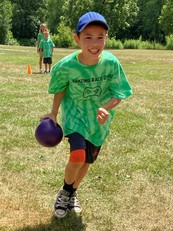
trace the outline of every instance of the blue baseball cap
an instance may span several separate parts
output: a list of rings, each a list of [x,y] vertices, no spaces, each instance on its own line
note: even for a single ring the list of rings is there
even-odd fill
[[[103,26],[107,31],[109,28],[109,27],[104,17],[100,14],[96,12],[88,12],[86,13],[82,16],[81,17],[78,22],[76,29],[76,33],[78,33],[82,31],[87,25],[93,22],[98,22],[103,25]]]

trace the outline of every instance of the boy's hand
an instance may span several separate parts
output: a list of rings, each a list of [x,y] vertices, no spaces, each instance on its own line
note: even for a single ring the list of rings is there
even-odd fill
[[[103,125],[109,116],[109,114],[107,110],[103,108],[99,108],[97,112],[97,117],[98,123],[102,125],[102,123]]]
[[[46,114],[41,117],[40,116],[40,121],[41,121],[46,118],[48,118],[54,121],[55,124],[57,124],[56,116],[54,114],[50,113]]]

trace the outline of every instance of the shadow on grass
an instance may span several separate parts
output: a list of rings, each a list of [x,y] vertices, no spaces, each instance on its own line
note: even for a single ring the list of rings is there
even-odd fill
[[[34,71],[33,70],[32,74],[37,75],[37,74],[41,76],[42,75],[48,75],[50,73],[43,73],[42,71],[42,73]]]
[[[70,213],[69,215],[68,213],[66,217],[61,219],[57,218],[54,215],[51,219],[50,223],[46,224],[41,224],[34,226],[28,226],[14,230],[17,231],[85,231],[86,229],[86,224],[84,224],[82,220],[82,216],[81,215],[77,215],[74,213]]]
[[[33,74],[34,75],[38,75],[43,76],[41,75],[49,76],[51,74],[49,73],[44,73],[44,70],[42,73],[34,71],[33,71],[31,75]]]

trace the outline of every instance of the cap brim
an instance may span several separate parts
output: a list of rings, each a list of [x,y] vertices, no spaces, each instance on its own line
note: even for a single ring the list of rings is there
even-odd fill
[[[109,28],[108,24],[102,21],[98,20],[93,20],[89,22],[82,27],[80,28],[81,29],[76,32],[78,33],[84,30],[87,26],[91,24],[98,23],[98,25],[102,25],[105,29],[106,30],[110,29]]]

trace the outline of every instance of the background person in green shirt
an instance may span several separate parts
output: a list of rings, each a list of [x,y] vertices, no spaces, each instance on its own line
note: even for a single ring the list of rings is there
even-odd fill
[[[55,46],[53,42],[50,38],[49,33],[48,31],[44,31],[44,39],[41,40],[39,47],[43,57],[43,62],[45,66],[45,70],[44,73],[50,73],[52,63],[53,49]]]
[[[47,30],[48,30],[47,25],[46,23],[41,23],[43,24],[40,24],[39,32],[37,36],[36,46],[37,52],[39,55],[39,72],[42,73],[42,61],[43,63],[42,52],[41,54],[39,46],[42,39],[44,39],[44,31]]]
[[[55,215],[60,218],[66,215],[68,210],[80,212],[81,208],[76,192],[79,185],[87,173],[89,167],[97,158],[101,147],[109,133],[110,125],[114,115],[114,108],[124,99],[128,97],[132,94],[132,90],[121,65],[115,56],[111,53],[104,50],[107,37],[107,32],[109,27],[104,17],[96,12],[88,12],[79,19],[74,37],[76,43],[82,49],[66,57],[57,62],[52,69],[48,92],[54,95],[53,104],[51,112],[43,116],[42,119],[48,117],[56,123],[57,114],[61,104],[62,114],[62,125],[65,137],[67,137],[70,145],[70,151],[68,163],[65,168],[64,181],[64,186],[59,190],[55,204]]]

